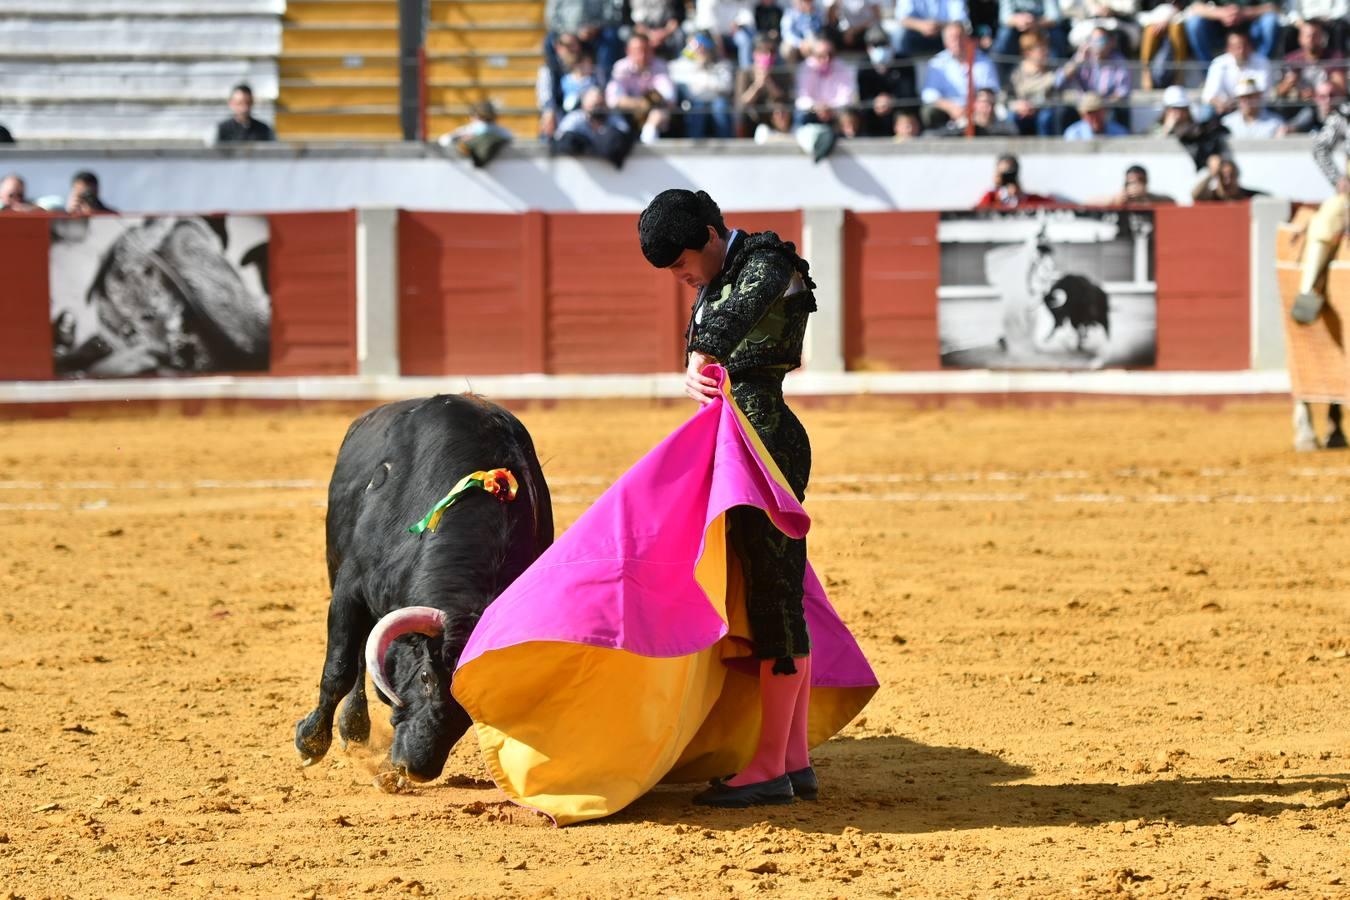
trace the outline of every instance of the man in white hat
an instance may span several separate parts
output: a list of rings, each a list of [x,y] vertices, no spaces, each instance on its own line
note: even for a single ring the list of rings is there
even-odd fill
[[[1236,92],[1238,108],[1224,116],[1221,121],[1234,139],[1283,137],[1287,132],[1286,124],[1280,117],[1265,109],[1262,92],[1251,79],[1241,81]]]

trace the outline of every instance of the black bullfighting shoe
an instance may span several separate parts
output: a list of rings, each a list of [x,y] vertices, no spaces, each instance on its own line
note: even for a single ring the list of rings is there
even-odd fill
[[[819,789],[817,777],[811,765],[807,767],[787,773],[795,796],[800,799],[808,801],[817,801]]]
[[[710,806],[722,808],[745,808],[762,805],[783,805],[792,803],[794,799],[792,783],[787,774],[774,779],[735,787],[722,782],[715,783],[707,789],[694,797],[693,802],[698,805]]]
[[[1295,298],[1290,311],[1291,318],[1301,324],[1310,324],[1316,320],[1324,304],[1324,298],[1316,293],[1301,293]]]

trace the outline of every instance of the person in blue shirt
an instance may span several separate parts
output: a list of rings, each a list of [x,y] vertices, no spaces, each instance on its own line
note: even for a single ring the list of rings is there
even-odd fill
[[[942,28],[942,37],[945,50],[930,59],[921,92],[922,116],[925,128],[930,129],[941,127],[951,120],[964,118],[968,84],[966,60],[972,40],[963,23],[951,22]],[[1000,86],[997,73],[988,56],[977,49],[974,54],[973,67],[974,85],[977,90],[987,89],[997,92]]]
[[[1129,135],[1131,131],[1109,116],[1101,97],[1094,93],[1089,92],[1082,95],[1078,105],[1079,120],[1068,127],[1064,134],[1065,140],[1089,140]]]
[[[903,57],[929,57],[943,50],[942,27],[950,22],[964,22],[969,18],[966,0],[900,0],[897,9],[897,17],[902,29],[896,51]]]

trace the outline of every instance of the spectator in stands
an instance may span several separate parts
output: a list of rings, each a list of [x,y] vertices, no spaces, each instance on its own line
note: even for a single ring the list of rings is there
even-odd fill
[[[795,143],[793,132],[794,111],[792,106],[783,102],[776,102],[772,106],[768,120],[759,124],[754,133],[754,142],[758,145],[781,143]]]
[[[818,8],[814,0],[794,0],[793,6],[784,13],[781,24],[780,50],[784,58],[790,62],[796,62],[810,56],[813,45],[823,35],[825,24],[824,16]]]
[[[1026,33],[1020,40],[1022,59],[1010,75],[1009,107],[1020,134],[1047,136],[1059,134],[1058,111],[1051,99],[1058,94],[1057,73],[1050,65],[1048,41],[1039,33]]]
[[[1148,174],[1145,168],[1139,165],[1132,165],[1126,169],[1122,190],[1111,196],[1093,202],[1088,205],[1126,208],[1131,207],[1147,207],[1163,205],[1175,205],[1175,200],[1170,196],[1151,193],[1149,189]]]
[[[863,130],[867,136],[880,137],[893,135],[895,110],[901,105],[917,106],[913,67],[908,65],[896,65],[893,60],[894,53],[889,35],[879,26],[869,30],[867,38],[867,52],[870,65],[858,70],[858,97],[864,107]]]
[[[913,113],[901,111],[896,114],[894,125],[894,143],[901,143],[921,137],[923,132],[919,117]]]
[[[562,118],[558,126],[557,134],[550,146],[550,153],[574,156],[597,156],[607,159],[617,168],[621,168],[634,143],[630,123],[622,116],[608,109],[604,93],[600,88],[591,88],[583,95],[580,106]]]
[[[73,176],[65,209],[69,213],[77,215],[116,214],[117,210],[106,205],[101,199],[99,180],[96,174],[90,171],[79,171]]]
[[[753,24],[755,34],[761,36],[770,36],[780,41],[783,33],[783,21],[785,14],[785,7],[777,0],[759,0],[752,8]]]
[[[1323,81],[1314,90],[1313,103],[1299,111],[1288,123],[1287,129],[1291,133],[1312,133],[1319,132],[1329,116],[1335,111],[1337,105],[1345,95],[1344,91],[1337,89],[1332,81]]]
[[[943,27],[944,51],[933,57],[929,62],[921,94],[923,125],[929,130],[940,127],[951,119],[963,116],[967,99],[968,71],[966,60],[972,41],[963,23],[949,23]],[[999,91],[999,79],[994,66],[986,54],[976,49],[973,62],[974,88]]]
[[[24,181],[19,175],[11,173],[0,179],[0,212],[32,212],[38,208],[28,201],[26,197],[26,185]]]
[[[1205,171],[1192,190],[1192,197],[1195,202],[1237,202],[1247,200],[1262,193],[1240,185],[1240,169],[1233,160],[1215,154],[1209,158]]]
[[[875,0],[825,0],[826,10],[825,36],[839,49],[847,51],[859,51],[865,48],[866,36],[869,30],[881,25],[881,12]]]
[[[995,172],[995,186],[982,195],[976,205],[975,209],[1008,209],[1031,208],[1053,204],[1054,200],[1049,197],[1023,191],[1020,184],[1020,163],[1015,155],[1005,154],[998,157]]]
[[[1197,171],[1206,168],[1208,159],[1214,156],[1225,157],[1229,155],[1227,140],[1228,132],[1218,117],[1211,117],[1200,123],[1193,117],[1185,89],[1176,84],[1164,90],[1164,116],[1156,131],[1158,136],[1176,138],[1192,159]]]
[[[950,120],[939,134],[946,137],[959,137],[970,133],[975,137],[994,136],[1018,136],[1017,126],[1000,118],[997,113],[997,96],[994,91],[987,89],[976,90],[968,121],[965,115]],[[968,122],[972,127],[968,128]]]
[[[1328,49],[1326,30],[1320,21],[1310,20],[1298,25],[1298,48],[1285,56],[1283,62],[1283,72],[1275,90],[1276,96],[1282,100],[1306,103],[1313,99],[1315,87],[1329,80],[1339,92],[1346,92],[1346,59],[1340,51]]]
[[[276,139],[272,127],[252,117],[254,102],[253,92],[249,85],[242,83],[232,89],[228,103],[232,116],[218,125],[215,137],[215,143],[272,141]]]
[[[719,43],[724,54],[735,59],[738,68],[750,68],[753,63],[752,57],[756,32],[754,25],[753,0],[696,0],[694,20],[695,29],[711,33]]]
[[[942,29],[949,22],[965,23],[969,16],[966,0],[899,0],[896,11],[901,29],[898,51],[900,56],[911,59],[933,56],[943,49]]]
[[[866,136],[862,131],[863,125],[862,117],[858,110],[853,108],[846,108],[839,112],[838,121],[838,133],[840,138],[851,139]]]
[[[0,144],[11,144],[15,143],[14,138],[7,128],[0,124]]]
[[[1128,46],[1138,45],[1140,26],[1135,17],[1139,5],[1137,0],[1059,0],[1061,14],[1068,24],[1068,42],[1071,48],[1079,48],[1093,37],[1093,33],[1101,27],[1116,36],[1116,44],[1124,54]]]
[[[1282,4],[1271,2],[1253,3],[1248,0],[1198,0],[1187,7],[1183,25],[1190,53],[1199,61],[1208,63],[1213,60],[1226,34],[1230,37],[1235,33],[1247,35],[1259,56],[1268,59],[1274,56],[1281,31],[1279,12]]]
[[[1270,89],[1273,83],[1271,63],[1266,56],[1253,53],[1251,41],[1245,34],[1235,31],[1227,36],[1227,53],[1214,58],[1209,66],[1201,96],[1202,102],[1212,105],[1220,115],[1234,109],[1237,88],[1242,81],[1251,80],[1262,93]]]
[[[1079,119],[1067,128],[1064,133],[1065,140],[1073,141],[1101,139],[1129,135],[1129,129],[1122,125],[1109,114],[1101,97],[1094,92],[1086,92],[1080,97],[1077,108]]]
[[[634,34],[629,38],[626,55],[615,63],[605,94],[607,107],[628,116],[640,131],[640,139],[645,143],[655,142],[670,126],[670,111],[676,100],[676,90],[670,78],[665,61],[655,57],[648,38],[641,34]]]
[[[1057,72],[1055,87],[1060,90],[1072,90],[1081,94],[1094,93],[1103,102],[1117,109],[1116,120],[1122,124],[1128,121],[1128,111],[1126,107],[1132,87],[1131,74],[1124,57],[1117,49],[1115,35],[1100,27],[1092,32],[1090,39],[1084,42],[1072,59]]]
[[[1237,109],[1221,118],[1222,123],[1232,137],[1240,139],[1283,137],[1286,133],[1284,119],[1265,109],[1261,91],[1252,80],[1243,80],[1237,91]]]
[[[470,158],[475,167],[486,167],[513,139],[511,132],[498,124],[496,110],[491,101],[486,100],[472,105],[470,121],[449,133],[441,136],[438,141],[441,146],[454,148],[463,156]]]
[[[545,19],[548,30],[543,46],[546,63],[557,82],[572,64],[565,65],[559,57],[559,43],[564,44],[573,62],[584,51],[593,57],[599,77],[603,80],[608,78],[613,66],[624,50],[619,31],[623,24],[623,0],[546,0]],[[555,90],[555,96],[560,95],[560,90]]]
[[[757,36],[751,67],[737,70],[736,96],[740,122],[750,126],[752,133],[754,128],[769,121],[771,107],[780,104],[786,104],[791,108],[794,79],[790,69],[778,64],[776,39],[767,33]]]
[[[681,53],[685,42],[685,37],[682,28],[686,13],[685,4],[680,0],[627,0],[634,33],[643,35],[647,38],[654,53],[664,59],[673,59]]]
[[[1057,59],[1068,58],[1067,24],[1063,21],[1057,0],[1000,0],[1000,26],[991,51],[1002,76],[1008,75],[1015,65],[1020,52],[1020,35],[1031,30],[1045,33],[1051,45],[1052,56]]]
[[[671,64],[671,77],[677,87],[685,119],[685,136],[695,140],[711,137],[724,139],[732,137],[733,127],[731,98],[734,78],[731,63],[721,58],[720,47],[709,32],[700,32],[691,37],[681,58]]]
[[[836,59],[833,44],[822,38],[814,43],[811,55],[797,70],[796,92],[797,125],[812,122],[831,123],[842,109],[858,102],[857,75],[853,67]]]
[[[541,114],[540,133],[544,138],[551,138],[561,117],[577,108],[583,95],[589,88],[602,86],[595,70],[594,59],[580,44],[574,35],[566,35],[571,41],[561,40],[557,43],[559,62],[567,67],[560,79],[555,80],[547,64],[540,67],[536,89]],[[572,57],[573,52],[579,52],[580,56]]]
[[[1308,22],[1317,22],[1322,25],[1328,36],[1328,43],[1333,52],[1344,54],[1350,50],[1346,43],[1350,35],[1350,0],[1290,0],[1287,7],[1291,22],[1296,25]]]

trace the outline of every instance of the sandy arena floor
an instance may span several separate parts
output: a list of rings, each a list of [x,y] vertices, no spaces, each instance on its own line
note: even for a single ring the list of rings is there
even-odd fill
[[[326,412],[80,419],[0,424],[0,896],[636,896],[949,896],[1347,894],[1350,876],[1350,454],[1294,455],[1285,404],[1231,405],[1220,414],[1181,406],[1097,402],[1032,410],[858,402],[804,410],[818,455],[810,499],[813,559],[884,682],[870,708],[817,756],[823,800],[774,811],[721,812],[692,808],[689,789],[661,788],[611,820],[558,831],[503,801],[482,771],[471,739],[459,744],[444,779],[407,795],[386,795],[371,785],[389,730],[383,706],[371,749],[333,750],[320,765],[302,770],[291,745],[294,722],[313,706],[324,644],[323,489],[349,414]],[[614,404],[525,408],[563,526],[610,480],[690,412],[684,405]]]

